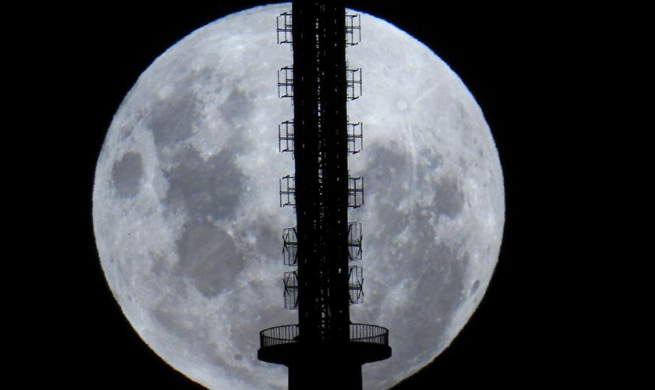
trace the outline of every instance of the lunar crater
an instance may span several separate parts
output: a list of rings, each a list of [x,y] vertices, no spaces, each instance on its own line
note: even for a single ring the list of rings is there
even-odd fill
[[[180,94],[157,102],[152,105],[148,123],[148,127],[152,132],[155,144],[159,150],[177,144],[179,144],[192,137],[194,124],[198,122],[200,112],[195,94],[190,91],[180,90]]]
[[[183,321],[181,316],[176,312],[174,312],[175,308],[169,308],[157,307],[152,312],[154,317],[160,325],[181,339],[195,337],[193,330],[188,324]]]
[[[248,97],[245,92],[239,89],[233,89],[225,101],[218,108],[223,117],[231,126],[233,131],[237,131],[248,123],[253,111],[254,104],[251,98]]]
[[[470,295],[474,295],[477,291],[480,285],[480,280],[477,280],[477,278],[471,287],[470,291]]]
[[[112,173],[112,182],[114,187],[120,196],[124,198],[130,198],[135,196],[138,194],[141,187],[141,182],[144,171],[143,166],[143,159],[140,153],[134,152],[126,152],[121,158],[113,164]]]
[[[208,216],[215,221],[233,218],[240,205],[242,192],[246,178],[235,162],[236,157],[233,151],[225,149],[206,160],[201,157],[198,151],[191,147],[186,147],[175,157],[178,163],[169,170],[163,173],[169,184],[168,190],[164,202],[173,208],[183,206],[192,221],[206,221]]]
[[[365,167],[367,190],[366,195],[372,197],[376,203],[398,207],[408,195],[397,188],[412,181],[413,172],[408,155],[400,150],[383,145],[377,144],[373,144],[367,147],[366,153],[371,156],[371,159],[380,163],[374,165]]]
[[[210,298],[217,296],[226,288],[232,286],[234,279],[238,278],[240,273],[245,267],[245,262],[233,240],[227,233],[211,224],[194,223],[186,226],[183,235],[177,243],[179,260],[178,265],[180,274],[190,279],[197,290],[201,292],[205,297]]]
[[[451,177],[445,177],[435,184],[435,196],[434,200],[436,208],[441,214],[444,214],[451,218],[454,218],[461,213],[464,205],[465,204],[464,195],[458,180]]]

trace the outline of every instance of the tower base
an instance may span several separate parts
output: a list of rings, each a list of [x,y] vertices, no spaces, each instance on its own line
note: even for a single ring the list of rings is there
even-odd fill
[[[286,365],[289,370],[289,390],[362,390],[362,364],[388,359],[392,355],[392,350],[387,344],[368,342],[356,342],[351,341],[343,345],[322,345],[306,346],[301,343],[293,343],[281,344],[260,348],[258,355],[259,360],[273,363]]]
[[[323,356],[296,362],[288,367],[289,390],[362,390],[362,365],[357,362],[349,361],[342,356]]]

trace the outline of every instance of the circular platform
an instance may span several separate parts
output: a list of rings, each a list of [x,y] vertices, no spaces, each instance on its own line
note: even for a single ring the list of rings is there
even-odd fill
[[[344,344],[326,343],[307,345],[301,342],[300,326],[296,324],[290,324],[266,329],[260,332],[260,348],[258,352],[258,359],[270,363],[289,365],[307,357],[319,355],[328,356],[340,355],[361,364],[384,360],[390,357],[392,352],[388,344],[389,332],[387,328],[368,324],[350,324],[350,337],[348,342]]]

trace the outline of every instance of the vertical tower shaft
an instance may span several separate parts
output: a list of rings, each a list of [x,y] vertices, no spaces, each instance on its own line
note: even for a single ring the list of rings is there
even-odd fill
[[[294,66],[295,185],[298,242],[299,322],[304,343],[344,343],[348,341],[349,320],[347,211],[348,207],[347,132],[347,92],[345,48],[345,7],[342,0],[311,0],[293,2]]]

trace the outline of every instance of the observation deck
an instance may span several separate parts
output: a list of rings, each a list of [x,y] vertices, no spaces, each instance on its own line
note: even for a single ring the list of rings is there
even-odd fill
[[[346,357],[361,364],[384,360],[391,356],[391,349],[388,342],[389,336],[388,329],[375,325],[352,323],[350,327],[350,335],[348,343],[342,345],[332,342],[328,342],[315,345],[307,346],[300,343],[301,337],[300,326],[296,324],[277,326],[260,331],[260,348],[258,352],[258,359],[266,362],[288,365],[306,356],[302,351],[303,347],[310,348],[315,355],[317,349],[321,349],[328,353],[333,352],[340,352],[340,356]]]

